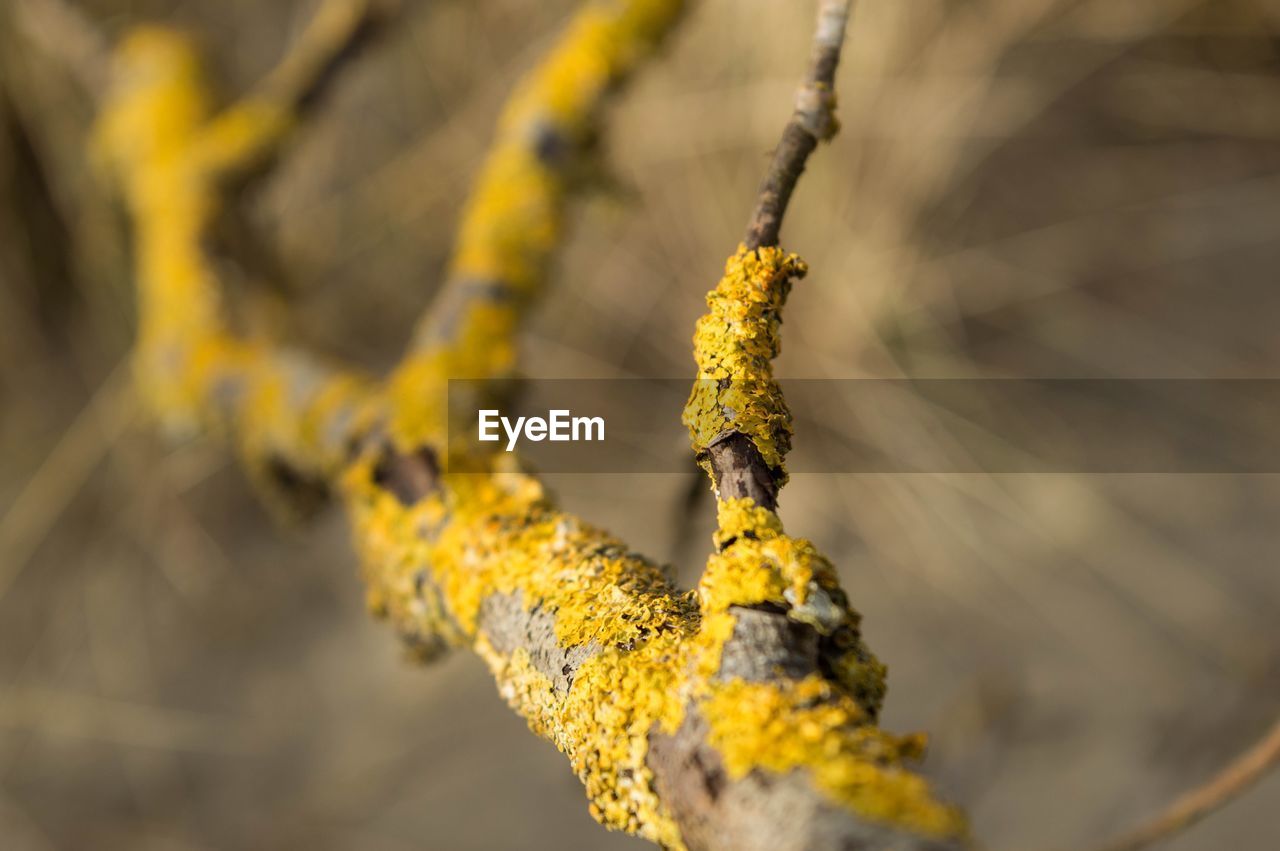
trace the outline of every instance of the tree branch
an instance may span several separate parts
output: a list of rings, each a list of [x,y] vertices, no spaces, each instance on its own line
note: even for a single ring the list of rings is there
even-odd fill
[[[513,377],[517,333],[530,305],[546,288],[550,263],[564,236],[564,217],[571,197],[580,189],[584,160],[599,142],[600,112],[606,102],[630,77],[640,62],[652,54],[685,6],[683,0],[631,0],[612,2],[589,2],[568,27],[549,56],[521,82],[504,107],[497,132],[465,206],[456,237],[447,278],[433,304],[420,321],[411,346],[391,381],[400,400],[393,430],[398,441],[409,446],[424,443],[440,445],[446,431],[444,389],[447,379],[503,380]]]
[[[699,374],[684,415],[700,462],[707,469],[719,500],[745,500],[770,512],[777,510],[777,493],[787,477],[782,464],[791,442],[790,413],[772,373],[771,360],[778,354],[781,314],[792,280],[805,276],[808,267],[797,257],[777,250],[779,231],[792,193],[808,158],[820,141],[831,138],[836,131],[834,80],[853,0],[820,0],[809,66],[796,96],[795,108],[761,185],[742,248],[727,262],[724,279],[706,298],[712,311],[700,320],[694,342]]]
[[[353,525],[371,605],[426,657],[448,645],[470,646],[487,661],[505,698],[571,760],[599,821],[674,848],[956,849],[963,843],[960,814],[933,799],[925,783],[902,766],[921,752],[918,736],[894,737],[873,724],[883,692],[883,669],[864,647],[831,567],[808,543],[785,536],[775,516],[750,505],[723,503],[718,545],[695,596],[675,590],[662,570],[608,535],[553,507],[537,480],[514,469],[508,457],[445,442],[437,393],[449,377],[501,377],[510,370],[521,309],[542,289],[569,190],[564,157],[588,143],[603,96],[650,54],[684,9],[680,0],[601,0],[587,4],[549,57],[514,96],[463,223],[444,301],[426,322],[412,353],[385,386],[320,367],[262,341],[235,338],[221,319],[216,276],[200,249],[202,233],[218,207],[216,163],[237,163],[239,154],[211,158],[197,62],[185,40],[155,29],[132,37],[121,52],[125,64],[142,62],[147,74],[125,74],[103,117],[103,156],[120,178],[137,229],[141,323],[138,358],[143,388],[153,407],[177,425],[214,424],[236,435],[252,465],[277,453],[324,482],[338,482]],[[775,573],[758,569],[765,559],[781,566]]]
[[[748,248],[777,245],[782,221],[794,189],[809,156],[819,143],[833,137],[839,127],[834,115],[834,79],[853,0],[820,0],[817,26],[813,41],[810,64],[803,84],[797,93],[793,115],[787,125],[758,194],[745,239]]]
[[[852,0],[820,0],[809,65],[803,83],[797,91],[794,110],[759,189],[744,241],[746,250],[775,248],[788,204],[808,158],[820,142],[831,138],[836,132],[834,81]],[[726,422],[718,433],[703,436],[696,448],[700,452],[720,499],[748,499],[765,509],[776,510],[778,492],[785,479],[780,456],[775,463],[762,455],[758,439]],[[791,277],[803,275],[803,266],[795,266],[786,276],[763,282],[772,301],[769,322],[777,322]],[[785,424],[782,455],[789,445],[789,415],[770,374],[762,379],[768,387],[760,391],[775,398],[774,423]],[[770,355],[776,354],[776,343]]]
[[[681,808],[686,841],[710,843],[727,834],[736,843],[763,842],[759,847],[940,849],[963,846],[967,828],[958,812],[936,801],[924,781],[908,772],[904,764],[920,756],[921,740],[911,747],[875,726],[885,688],[883,668],[861,641],[858,613],[850,606],[831,565],[810,542],[788,536],[775,510],[777,491],[786,478],[783,462],[791,443],[790,414],[771,367],[780,347],[781,312],[792,282],[808,272],[802,260],[775,247],[782,217],[808,154],[835,130],[832,86],[850,2],[821,1],[812,61],[791,119],[761,189],[746,241],[726,263],[723,278],[707,297],[709,312],[698,321],[693,344],[699,374],[683,414],[698,458],[711,477],[719,500],[716,548],[698,585],[703,630],[731,636],[719,649],[718,690],[734,695],[739,726],[734,735],[718,741],[715,732],[725,708],[714,696],[693,700],[680,729],[653,742],[656,762],[734,767],[734,748],[762,723],[749,708],[756,703],[793,712],[795,694],[806,691],[806,706],[844,717],[839,727],[823,731],[823,752],[781,762],[762,748],[730,789],[692,784],[670,788],[667,798]],[[879,780],[832,789],[823,782],[836,765],[850,773],[891,770],[901,795],[891,817],[875,802]],[[853,744],[860,736],[898,741],[889,754],[873,757]],[[817,797],[791,790],[796,785],[821,792]]]
[[[787,595],[776,582],[752,582],[739,552],[714,556],[695,599],[674,589],[662,571],[613,537],[553,508],[534,479],[513,472],[487,476],[437,473],[430,453],[403,455],[389,450],[349,476],[347,493],[374,612],[388,619],[427,658],[451,643],[471,646],[486,660],[508,702],[571,760],[599,821],[676,849],[858,849],[862,851],[957,851],[966,845],[958,812],[934,801],[924,781],[901,766],[920,754],[920,738],[894,736],[871,724],[878,704],[881,669],[845,623],[825,637],[765,605]],[[806,567],[831,594],[838,594],[829,565],[769,522],[750,517],[761,551]]]
[[[374,4],[360,0],[329,0],[275,80],[288,80],[263,88],[272,96],[256,95],[211,115],[211,97],[194,44],[183,33],[158,27],[139,28],[114,52],[112,79],[94,135],[93,152],[103,169],[118,182],[133,220],[139,315],[136,372],[142,397],[173,431],[187,432],[206,427],[228,433],[238,445],[254,478],[282,499],[280,506],[307,508],[350,460],[354,447],[376,418],[373,384],[368,379],[267,340],[239,336],[231,331],[218,287],[218,264],[207,252],[209,230],[224,207],[225,176],[253,165],[280,143],[299,117],[302,100],[290,100],[287,93],[318,93],[331,74],[327,71],[363,31]]]
[[[393,15],[398,6],[398,0],[326,0],[284,57],[255,90],[209,122],[198,145],[210,171],[224,177],[243,174],[254,170],[276,155],[298,124],[329,89],[338,69],[358,52],[380,25]]]
[[[1277,721],[1262,738],[1202,785],[1182,795],[1149,821],[1099,847],[1097,851],[1140,851],[1189,827],[1225,805],[1251,787],[1280,763],[1280,721]]]

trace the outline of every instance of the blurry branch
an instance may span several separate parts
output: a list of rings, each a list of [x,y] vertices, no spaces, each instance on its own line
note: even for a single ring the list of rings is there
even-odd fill
[[[1186,793],[1167,806],[1163,811],[1146,823],[1099,847],[1096,851],[1138,851],[1175,835],[1222,807],[1251,787],[1280,763],[1280,721],[1276,721],[1262,738],[1201,786]]]
[[[327,7],[292,58],[253,97],[212,116],[199,62],[187,38],[162,28],[137,31],[121,45],[98,136],[98,153],[120,184],[135,225],[140,324],[137,364],[142,395],[173,429],[221,428],[235,437],[251,470],[295,493],[338,484],[353,522],[372,610],[390,621],[424,657],[450,645],[469,646],[485,659],[511,705],[564,752],[584,784],[596,819],[672,848],[770,849],[784,846],[951,850],[963,844],[963,820],[903,764],[921,753],[920,737],[889,735],[874,724],[883,688],[883,668],[864,648],[831,566],[806,542],[787,538],[771,511],[725,503],[718,546],[696,595],[680,594],[661,569],[610,536],[555,508],[536,479],[519,471],[506,453],[489,453],[449,436],[443,394],[449,378],[506,379],[515,368],[515,335],[528,306],[545,287],[578,163],[594,142],[605,97],[650,57],[685,9],[682,0],[601,0],[585,4],[549,56],[515,91],[463,217],[448,280],[402,365],[381,385],[258,339],[234,335],[225,321],[216,269],[203,250],[203,236],[223,203],[221,178],[265,157],[295,123],[312,90],[361,29]],[[764,344],[774,338],[781,293],[800,262],[773,249],[744,250],[724,305],[756,283],[778,303],[763,321]],[[699,329],[701,345],[756,364],[759,344],[728,324]]]
[[[290,48],[285,56],[254,91],[213,119],[204,133],[204,143],[208,148],[209,167],[217,171],[233,173],[251,170],[275,155],[292,130],[328,88],[338,70],[396,10],[399,0],[345,0],[324,4]]]
[[[133,399],[126,382],[127,370],[118,366],[109,376],[14,499],[9,510],[0,519],[0,599],[4,595],[83,483],[128,423],[134,412]]]
[[[176,431],[188,432],[202,426],[231,432],[257,480],[306,507],[346,463],[361,431],[371,424],[373,385],[358,375],[332,369],[305,354],[278,347],[272,341],[240,337],[229,329],[218,287],[217,265],[205,249],[209,230],[224,205],[224,178],[257,166],[288,137],[304,105],[313,101],[331,78],[333,66],[364,33],[378,6],[357,0],[329,0],[266,87],[218,114],[209,114],[211,98],[194,45],[183,34],[158,27],[141,28],[128,36],[116,52],[111,82],[94,140],[94,154],[121,188],[133,221],[140,325],[136,364],[142,398]]]
[[[446,280],[429,311],[420,320],[410,349],[391,381],[399,400],[394,428],[397,439],[406,444],[441,441],[444,432],[442,396],[421,390],[443,389],[446,379],[498,380],[513,378],[516,359],[516,335],[529,306],[546,288],[551,258],[563,239],[565,211],[573,193],[583,188],[584,161],[598,140],[601,109],[608,97],[654,48],[684,4],[681,0],[631,0],[619,3],[590,2],[571,23],[548,57],[520,83],[503,108],[496,136],[486,156],[462,214]]]
[[[96,98],[102,95],[108,78],[109,50],[106,39],[96,25],[68,0],[19,0],[12,4],[11,13],[20,32],[49,55],[59,57],[84,90]]]
[[[264,102],[277,103],[285,110],[295,114],[303,113],[317,102],[345,61],[349,59],[383,26],[397,15],[402,0],[355,0],[355,2],[329,3],[323,6],[292,45],[283,59],[262,82],[256,97]]]

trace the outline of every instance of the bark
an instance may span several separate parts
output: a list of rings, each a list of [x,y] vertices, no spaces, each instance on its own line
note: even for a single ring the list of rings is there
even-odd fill
[[[252,466],[275,479],[337,487],[353,520],[373,610],[390,619],[411,648],[428,658],[451,644],[472,647],[488,662],[506,699],[570,757],[601,822],[677,848],[954,848],[959,840],[937,843],[927,835],[958,832],[955,814],[935,802],[898,762],[911,747],[873,726],[883,682],[825,561],[764,517],[742,512],[738,534],[723,539],[695,598],[674,588],[659,569],[618,541],[551,506],[535,479],[504,467],[502,458],[454,449],[442,439],[440,397],[448,377],[502,377],[525,304],[542,289],[551,250],[543,227],[557,228],[570,192],[566,164],[595,133],[600,104],[658,44],[683,11],[680,0],[592,2],[513,100],[464,219],[447,294],[402,366],[382,385],[261,341],[236,338],[220,316],[217,271],[202,245],[228,177],[270,157],[363,33],[373,2],[330,0],[293,54],[255,95],[147,146],[136,144],[176,98],[206,101],[186,72],[194,63],[189,42],[179,34],[150,30],[125,55],[150,62],[148,75],[124,74],[102,117],[105,151],[122,179],[137,231],[143,387],[152,406],[178,426],[208,425],[233,435]],[[747,686],[766,703],[766,718],[798,740],[776,742],[791,761],[770,760],[769,743],[736,715],[732,689]],[[728,491],[763,487],[754,450],[729,439],[723,452],[741,451],[718,477]],[[827,756],[863,771],[851,791],[886,795],[890,804],[872,811],[841,798],[850,774],[820,782]],[[775,576],[759,548],[769,548],[812,581]],[[162,207],[146,187],[166,187]],[[513,190],[532,193],[511,204]]]

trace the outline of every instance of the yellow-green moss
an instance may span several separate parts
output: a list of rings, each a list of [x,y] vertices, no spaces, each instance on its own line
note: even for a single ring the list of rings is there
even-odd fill
[[[739,432],[752,440],[765,463],[781,477],[784,458],[791,445],[790,414],[773,375],[771,361],[779,352],[780,314],[793,278],[802,277],[808,269],[800,258],[775,247],[749,249],[743,244],[727,261],[721,282],[707,295],[708,313],[698,320],[693,342],[698,375],[682,417],[691,434],[693,448],[705,466],[707,450],[715,440],[730,432]]]

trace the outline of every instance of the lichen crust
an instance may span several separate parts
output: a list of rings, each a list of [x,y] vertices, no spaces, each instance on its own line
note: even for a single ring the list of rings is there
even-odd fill
[[[750,438],[766,464],[782,484],[785,479],[784,458],[791,445],[791,416],[773,373],[771,360],[780,352],[781,311],[793,280],[804,276],[808,268],[799,257],[772,246],[749,249],[744,243],[726,262],[723,278],[707,296],[708,312],[697,321],[693,343],[698,376],[682,416],[696,454],[710,473],[707,452],[715,442],[734,432]]]

